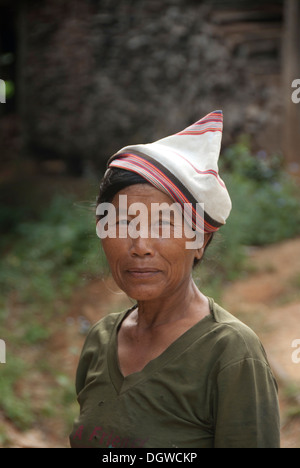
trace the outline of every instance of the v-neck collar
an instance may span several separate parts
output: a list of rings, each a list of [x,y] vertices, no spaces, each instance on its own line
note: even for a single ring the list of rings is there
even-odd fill
[[[138,306],[136,305],[120,315],[116,321],[111,334],[107,358],[108,360],[108,367],[111,380],[116,391],[119,395],[125,392],[132,387],[147,379],[156,371],[160,369],[169,362],[169,361],[183,353],[194,341],[204,335],[206,331],[211,325],[212,320],[215,321],[214,310],[214,303],[213,299],[209,298],[210,313],[190,328],[180,336],[163,351],[160,355],[149,362],[141,371],[135,372],[124,377],[120,369],[118,354],[118,332],[121,325],[125,318]]]

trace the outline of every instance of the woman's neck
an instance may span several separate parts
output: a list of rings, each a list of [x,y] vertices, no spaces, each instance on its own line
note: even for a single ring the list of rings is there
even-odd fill
[[[171,296],[165,297],[161,297],[155,300],[147,301],[138,301],[138,307],[136,311],[136,315],[137,327],[141,329],[147,330],[166,324],[178,321],[184,319],[199,319],[199,321],[207,315],[209,314],[209,308],[208,299],[199,291],[191,277],[191,279],[188,285],[177,289]]]

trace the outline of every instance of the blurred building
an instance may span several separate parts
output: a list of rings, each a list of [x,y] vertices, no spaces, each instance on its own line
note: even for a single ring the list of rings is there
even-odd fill
[[[93,161],[101,170],[108,156],[126,144],[152,141],[183,128],[212,110],[223,109],[225,116],[224,146],[231,143],[241,134],[250,134],[254,150],[264,150],[268,153],[284,151],[288,161],[300,161],[300,157],[295,153],[294,132],[299,133],[300,105],[291,104],[292,80],[300,77],[300,47],[294,47],[300,29],[299,0],[251,0],[150,0],[28,0],[10,1],[0,0],[0,78],[10,80],[14,89],[6,107],[1,106],[2,122],[14,115],[19,119],[23,151],[39,159],[61,159],[67,162],[73,172],[81,173],[86,161]],[[293,120],[293,130],[286,138],[284,128],[290,128]]]

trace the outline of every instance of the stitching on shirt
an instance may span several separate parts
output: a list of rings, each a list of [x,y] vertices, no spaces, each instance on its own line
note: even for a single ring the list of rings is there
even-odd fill
[[[272,371],[268,363],[256,358],[250,357],[245,357],[241,359],[240,359],[237,361],[229,363],[222,368],[218,373],[217,376],[219,376],[222,372],[231,367],[233,367],[240,364],[245,362],[248,361],[256,362],[262,364],[271,374],[272,376]]]

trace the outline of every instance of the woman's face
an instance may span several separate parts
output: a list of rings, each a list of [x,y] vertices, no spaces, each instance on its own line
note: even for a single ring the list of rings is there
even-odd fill
[[[159,213],[159,217],[153,215],[158,204],[166,204],[170,207],[174,202],[170,197],[149,184],[139,184],[130,186],[117,193],[112,202],[117,212],[116,221],[116,238],[108,238],[102,240],[104,250],[114,279],[120,288],[130,297],[139,301],[153,300],[165,297],[169,297],[180,290],[184,291],[191,281],[191,275],[194,259],[202,257],[205,245],[209,237],[205,239],[204,246],[199,249],[186,249],[186,243],[191,240],[185,236],[183,226],[184,220],[169,214]],[[127,195],[127,206],[130,207],[134,203],[141,203],[148,209],[138,213],[140,221],[146,221],[140,225],[148,227],[148,237],[144,231],[140,236],[131,237],[130,226],[136,217],[125,211],[120,210],[122,203],[119,195]],[[161,233],[162,228],[167,225],[170,230],[170,238],[162,238]],[[175,237],[180,228],[183,235]]]

